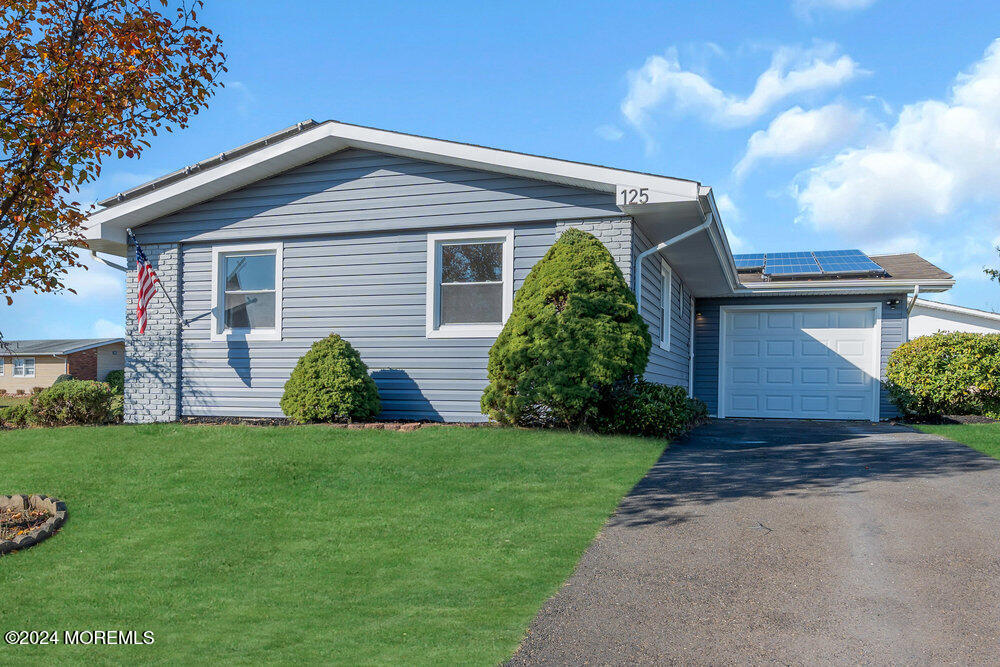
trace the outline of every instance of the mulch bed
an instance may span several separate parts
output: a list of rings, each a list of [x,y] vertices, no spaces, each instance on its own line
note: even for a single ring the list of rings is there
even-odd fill
[[[25,495],[0,496],[0,554],[16,551],[32,546],[51,536],[65,521],[67,514],[65,503],[57,499],[35,494],[29,497]]]
[[[382,421],[343,423],[323,423],[324,426],[354,430],[380,430],[409,432],[428,426],[436,426],[444,424],[438,421],[389,420]],[[295,426],[295,422],[286,418],[252,418],[230,417],[183,417],[179,423],[195,425],[233,425],[267,427],[282,426]],[[449,422],[448,426],[482,427],[494,425],[486,422]]]
[[[943,425],[954,424],[987,424],[1000,423],[1000,420],[980,415],[936,415],[938,416],[918,417],[910,417],[900,421],[901,423],[908,424]]]

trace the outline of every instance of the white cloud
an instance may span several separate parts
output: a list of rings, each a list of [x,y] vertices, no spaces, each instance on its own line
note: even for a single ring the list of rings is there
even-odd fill
[[[839,87],[862,73],[858,63],[846,55],[836,56],[834,45],[827,44],[810,49],[784,47],[775,51],[769,68],[758,77],[751,93],[745,97],[724,92],[710,83],[704,76],[681,68],[675,48],[662,55],[655,55],[648,58],[640,69],[628,72],[629,89],[620,110],[628,122],[649,138],[649,125],[656,110],[664,106],[679,114],[695,114],[713,123],[724,126],[742,126],[755,121],[779,103],[799,94]]]
[[[793,159],[814,156],[823,150],[837,144],[841,144],[853,136],[863,122],[864,114],[840,104],[831,104],[817,109],[806,111],[797,105],[777,116],[766,129],[755,132],[749,139],[746,152],[734,169],[734,176],[741,180],[757,161],[764,159]]]
[[[603,124],[594,129],[598,136],[608,141],[619,141],[624,135],[623,131],[615,125]]]
[[[986,245],[997,229],[987,219],[968,218],[967,211],[979,208],[994,223],[1000,216],[1000,192],[995,185],[1000,181],[1000,40],[995,40],[969,72],[958,76],[947,100],[925,100],[903,107],[892,127],[870,144],[844,150],[832,159],[800,175],[793,190],[803,219],[821,229],[849,233],[853,238],[873,240],[948,229],[950,233],[972,232],[974,227],[983,227],[982,233],[976,231],[980,244]]]
[[[749,245],[743,237],[734,230],[739,228],[743,218],[741,211],[732,199],[728,194],[719,194],[715,199],[717,208],[722,219],[722,224],[727,236],[731,250],[735,253],[743,252],[749,249]]]
[[[92,329],[94,337],[100,338],[125,337],[125,329],[123,325],[102,318],[94,322]]]
[[[229,81],[224,83],[224,89],[232,92],[235,99],[236,110],[242,116],[247,116],[251,113],[251,108],[256,105],[256,98],[245,83],[238,81]]]
[[[819,10],[844,11],[848,11],[864,9],[874,4],[875,0],[792,0],[792,7],[794,12],[802,18],[808,19],[812,17],[813,13]]]
[[[92,300],[120,298],[124,293],[124,273],[106,266],[90,258],[89,254],[80,253],[84,265],[88,268],[79,267],[70,270],[64,280],[64,285],[77,291],[75,296],[71,293],[64,294],[68,298]]]

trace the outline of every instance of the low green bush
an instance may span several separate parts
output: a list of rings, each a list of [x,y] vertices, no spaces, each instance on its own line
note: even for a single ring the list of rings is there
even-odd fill
[[[33,423],[34,417],[30,403],[26,401],[13,404],[0,409],[0,426],[7,428],[25,428]]]
[[[343,422],[370,419],[378,415],[382,409],[377,388],[358,352],[345,340],[335,333],[314,343],[311,348],[298,362],[285,385],[280,405],[286,416],[299,423],[339,421]]]
[[[58,384],[63,382],[75,380],[74,376],[67,374],[60,374],[55,380],[52,384]]]
[[[110,385],[114,393],[119,394],[124,394],[124,370],[113,370],[106,374],[104,381]]]
[[[639,380],[632,383],[621,383],[606,394],[599,407],[598,414],[590,424],[597,433],[670,438],[675,438],[688,432],[708,415],[707,408],[702,401],[688,397],[685,389],[678,386],[670,386]]]
[[[914,339],[898,347],[890,357],[886,372],[888,389],[892,400],[902,414],[910,416],[959,415],[979,415],[1000,416],[1000,334],[950,333],[939,333]]]
[[[33,415],[33,423],[44,426],[55,426],[106,423],[109,419],[113,394],[111,388],[106,382],[72,380],[55,384],[42,392],[32,397],[30,401],[30,408]]]

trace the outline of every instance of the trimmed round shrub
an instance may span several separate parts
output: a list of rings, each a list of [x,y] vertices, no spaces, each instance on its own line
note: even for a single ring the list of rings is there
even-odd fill
[[[1000,334],[950,333],[939,333],[914,339],[899,346],[890,357],[886,371],[888,387],[892,401],[904,415],[917,416],[958,415],[977,415],[1000,416]]]
[[[111,386],[113,392],[117,394],[124,394],[124,370],[114,370],[107,373],[104,380],[107,383]]]
[[[55,380],[52,384],[58,384],[63,382],[76,380],[73,375],[67,374],[60,374]]]
[[[30,425],[34,422],[34,417],[30,403],[26,401],[0,408],[0,426],[8,428],[24,428]]]
[[[599,399],[616,384],[641,375],[646,368],[651,343],[646,324],[638,314],[635,298],[607,248],[595,236],[573,228],[566,230],[530,272],[515,297],[512,312],[489,353],[489,384],[481,399],[482,410],[500,423],[526,425],[559,425],[578,429],[597,413]]]
[[[345,422],[370,419],[379,414],[381,406],[376,385],[357,351],[345,340],[335,333],[314,343],[311,348],[298,362],[285,386],[280,405],[286,416],[299,423],[336,421]]]
[[[113,393],[109,385],[105,382],[73,380],[55,384],[30,399],[31,410],[34,416],[34,423],[45,426],[92,424],[107,423]]]
[[[622,383],[613,388],[602,401],[597,415],[592,421],[592,427],[597,433],[669,438],[675,438],[686,433],[708,416],[708,410],[703,401],[688,397],[686,390],[681,387],[648,382],[640,379],[633,383]]]

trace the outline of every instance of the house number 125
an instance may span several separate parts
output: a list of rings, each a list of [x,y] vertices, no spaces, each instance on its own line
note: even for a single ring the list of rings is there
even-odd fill
[[[649,200],[647,188],[624,188],[620,191],[621,201],[621,205],[636,204],[646,204]]]

